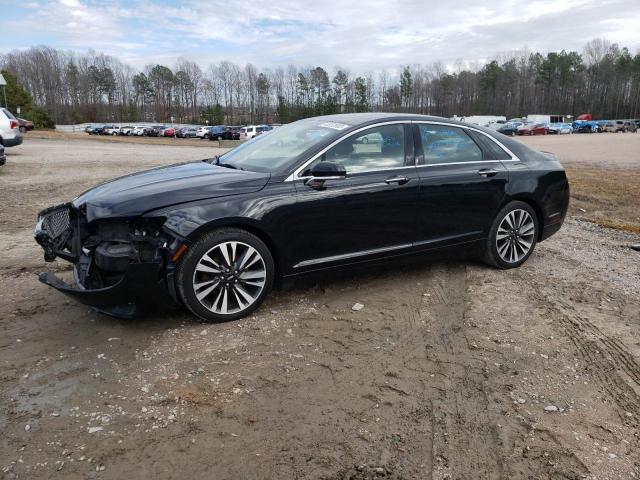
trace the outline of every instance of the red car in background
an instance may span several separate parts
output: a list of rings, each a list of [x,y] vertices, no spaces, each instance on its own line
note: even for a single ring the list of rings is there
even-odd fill
[[[30,131],[34,129],[34,125],[33,122],[25,119],[19,118],[17,118],[19,124],[19,128],[20,132],[24,133]]]
[[[162,136],[167,137],[175,137],[176,135],[176,129],[174,128],[168,128],[164,130]]]
[[[544,135],[548,134],[549,127],[545,124],[539,123],[533,124],[526,124],[518,129],[518,135]]]

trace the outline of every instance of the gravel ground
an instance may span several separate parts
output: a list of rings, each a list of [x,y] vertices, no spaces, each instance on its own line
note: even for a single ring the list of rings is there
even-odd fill
[[[0,224],[0,479],[163,478],[470,479],[482,478],[627,479],[640,477],[640,254],[627,246],[640,241],[640,236],[601,227],[572,216],[558,234],[541,244],[523,268],[503,272],[476,263],[446,262],[380,268],[364,273],[314,279],[271,295],[255,315],[239,322],[201,324],[184,311],[132,321],[121,321],[96,314],[39,283],[34,274],[49,268],[30,235],[39,209],[66,200],[101,180],[147,167],[207,157],[219,152],[208,146],[139,145],[125,142],[30,138],[21,146],[9,150],[7,166],[0,168],[0,187],[4,200]],[[638,167],[625,163],[632,135],[591,135],[587,142],[610,142],[605,146],[576,148],[578,135],[523,140],[558,154],[575,168],[596,168],[595,152],[605,148],[625,172]]]

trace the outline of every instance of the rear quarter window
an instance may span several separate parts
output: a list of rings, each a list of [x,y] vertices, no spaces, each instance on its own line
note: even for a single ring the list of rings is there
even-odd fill
[[[16,118],[8,109],[4,108],[2,110],[6,117],[7,117],[10,119],[17,120]]]

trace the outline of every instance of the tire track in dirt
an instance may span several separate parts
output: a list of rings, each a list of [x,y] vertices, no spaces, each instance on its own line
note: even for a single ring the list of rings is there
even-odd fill
[[[470,351],[464,330],[465,315],[467,304],[466,266],[459,264],[447,264],[434,269],[432,275],[438,282],[424,298],[431,321],[432,337],[435,343],[431,350],[434,360],[436,374],[441,383],[440,395],[432,401],[433,417],[433,458],[432,479],[457,478],[484,478],[489,479],[502,477],[502,465],[500,459],[499,438],[496,430],[497,426],[488,412],[488,403],[485,362]]]
[[[637,393],[640,388],[640,365],[626,349],[622,342],[608,335],[595,325],[587,318],[579,314],[571,304],[560,298],[555,298],[549,290],[541,289],[539,297],[553,313],[552,317],[559,320],[563,329],[583,361],[586,369],[605,391],[618,407],[617,412],[622,422],[635,427],[639,425],[638,418],[640,414],[640,398]]]

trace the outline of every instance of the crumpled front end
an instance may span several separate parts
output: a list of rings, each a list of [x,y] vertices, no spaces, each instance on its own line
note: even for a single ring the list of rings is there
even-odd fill
[[[164,218],[105,219],[86,222],[86,204],[77,208],[69,203],[43,210],[39,215],[34,237],[43,249],[45,261],[50,262],[60,258],[73,264],[74,282],[69,284],[51,272],[41,274],[39,278],[44,283],[81,302],[113,316],[132,317],[150,310],[171,308],[179,304],[174,288],[173,273],[178,251],[183,251],[183,241],[163,227]]]

